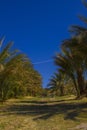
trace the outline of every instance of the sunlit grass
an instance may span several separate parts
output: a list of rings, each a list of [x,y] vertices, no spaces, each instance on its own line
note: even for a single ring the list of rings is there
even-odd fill
[[[27,97],[19,99],[11,99],[7,101],[3,104],[0,104],[0,130],[69,130],[70,128],[74,128],[73,130],[75,129],[76,126],[81,124],[82,123],[86,123],[87,121],[87,98],[81,99],[82,100],[77,100],[76,101],[75,96],[71,95],[72,96],[57,97],[53,98],[49,98],[37,97],[38,98],[32,97]]]

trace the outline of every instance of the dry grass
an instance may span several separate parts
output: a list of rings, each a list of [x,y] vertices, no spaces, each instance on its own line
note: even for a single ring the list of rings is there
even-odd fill
[[[81,100],[77,100],[73,99],[76,97],[72,96],[64,96],[66,97],[58,98],[40,98],[26,97],[22,99],[13,99],[9,100],[3,104],[0,104],[0,130],[67,130],[71,129],[74,130],[78,128],[80,129],[80,125],[81,126],[83,126],[83,128],[81,127],[84,130],[87,124],[85,124],[87,121],[87,99],[85,98]],[[85,125],[82,125],[83,124]]]

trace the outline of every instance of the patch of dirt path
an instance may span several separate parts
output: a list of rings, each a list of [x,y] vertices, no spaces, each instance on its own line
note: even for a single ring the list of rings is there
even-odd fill
[[[82,124],[75,126],[77,127],[67,129],[70,130],[87,130],[87,123],[80,123]]]

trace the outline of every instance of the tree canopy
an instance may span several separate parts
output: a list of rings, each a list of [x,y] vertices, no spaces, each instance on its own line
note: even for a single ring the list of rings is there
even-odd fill
[[[20,51],[16,50],[12,50],[11,48],[13,44],[11,41],[10,43],[6,44],[7,45],[3,48],[5,49],[1,49],[0,54],[0,98],[3,100],[5,100],[9,98],[14,97],[30,95],[34,96],[39,95],[41,94],[42,86],[42,78],[40,74],[34,69],[32,64],[29,58],[24,54],[20,53]],[[2,41],[3,43],[3,37],[0,42],[1,44],[1,48],[3,44]]]

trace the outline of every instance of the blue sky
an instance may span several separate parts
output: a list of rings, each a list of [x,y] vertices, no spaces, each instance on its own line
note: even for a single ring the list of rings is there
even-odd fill
[[[27,54],[33,63],[41,62],[47,60],[52,60],[57,51],[58,52],[60,51],[60,47],[61,41],[69,37],[70,35],[68,31],[69,27],[74,24],[82,24],[82,22],[77,18],[78,14],[82,14],[86,15],[86,10],[82,4],[83,3],[79,0],[0,0],[0,36],[5,35],[6,39],[5,41],[14,41],[14,47],[19,49],[23,52]],[[43,78],[43,86],[46,87],[51,75],[55,72],[56,68],[53,62],[52,61],[40,64],[34,64],[34,68],[39,71]]]

